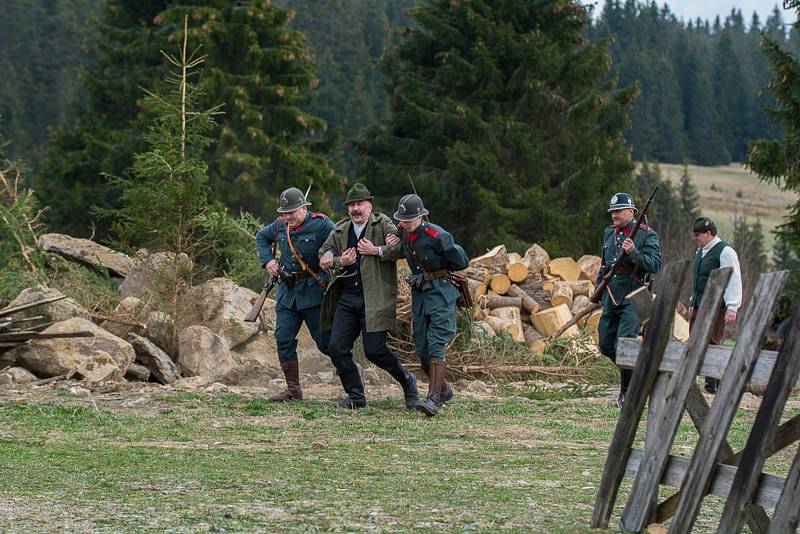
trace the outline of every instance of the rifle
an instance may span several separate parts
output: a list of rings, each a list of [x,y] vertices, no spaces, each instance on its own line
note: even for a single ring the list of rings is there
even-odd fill
[[[589,298],[593,305],[588,306],[552,334],[551,338],[556,339],[562,335],[566,330],[575,324],[581,319],[602,307],[601,299],[610,281],[618,272],[624,263],[623,259],[625,252],[621,247],[611,264],[607,269],[600,283],[599,283]],[[657,185],[639,215],[635,225],[628,237],[633,240],[645,218],[648,210],[659,188]]]
[[[269,275],[266,280],[263,286],[260,294],[254,303],[252,308],[245,317],[243,321],[250,322],[255,322],[259,315],[268,295],[273,288],[277,280],[277,276]]]

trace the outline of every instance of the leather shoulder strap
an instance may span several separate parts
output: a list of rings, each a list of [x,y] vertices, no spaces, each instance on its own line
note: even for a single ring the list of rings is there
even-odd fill
[[[286,226],[286,233],[288,245],[293,256],[300,265],[304,272],[306,272],[313,277],[320,286],[325,286],[324,282],[316,271],[309,266],[298,252],[291,238],[289,227],[288,223]]]

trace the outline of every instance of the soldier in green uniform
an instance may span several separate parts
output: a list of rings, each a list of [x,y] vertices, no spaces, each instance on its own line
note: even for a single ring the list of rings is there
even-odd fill
[[[603,296],[603,308],[598,327],[599,335],[599,347],[602,354],[615,361],[617,341],[618,337],[637,337],[640,322],[632,304],[625,299],[626,295],[645,284],[650,275],[658,272],[661,266],[661,255],[658,236],[653,230],[643,223],[632,241],[628,236],[635,225],[635,215],[638,211],[631,196],[626,193],[617,193],[611,198],[608,211],[611,216],[613,224],[605,229],[604,233],[601,268],[595,285],[599,284],[620,249],[625,252],[621,260],[623,264],[619,271],[610,281]],[[621,408],[633,371],[622,369],[621,374],[621,382],[618,404]]]
[[[401,198],[394,218],[399,221],[398,227],[405,257],[412,272],[407,281],[412,287],[413,336],[416,352],[429,381],[427,398],[417,403],[415,408],[429,416],[434,416],[442,405],[453,397],[453,392],[445,379],[446,371],[445,347],[456,335],[456,302],[460,293],[447,278],[448,272],[466,269],[469,261],[462,247],[454,243],[453,236],[440,227],[423,219],[429,212],[425,209],[421,198],[414,193]]]
[[[320,330],[320,313],[327,277],[319,268],[318,251],[333,229],[333,223],[325,214],[309,213],[307,208],[310,204],[300,190],[293,187],[282,192],[280,197],[279,218],[256,234],[256,244],[262,265],[272,276],[280,275],[281,282],[276,293],[276,325],[274,333],[279,361],[287,383],[287,390],[269,398],[270,401],[302,400],[302,392],[300,385],[296,337],[304,321],[319,350],[328,355],[330,332]],[[280,259],[273,257],[273,244],[277,244],[280,255]]]

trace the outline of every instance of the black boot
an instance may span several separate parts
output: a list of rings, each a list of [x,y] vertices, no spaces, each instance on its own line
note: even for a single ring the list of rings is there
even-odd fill
[[[426,399],[417,403],[415,409],[431,417],[437,414],[440,406],[443,404],[442,395],[444,388],[446,369],[446,362],[443,360],[431,360],[428,371],[429,381],[429,387],[428,394]]]
[[[453,390],[449,385],[446,379],[443,378],[443,390],[440,395],[439,400],[439,407],[443,406],[447,402],[453,398],[454,394]],[[423,363],[422,368],[424,372],[430,381],[430,376],[429,367],[430,361],[427,365]]]
[[[403,380],[398,380],[403,388],[404,396],[404,401],[406,409],[410,410],[414,408],[419,401],[419,398],[416,379],[413,374],[408,371],[404,367],[400,366],[403,372]]]
[[[354,369],[339,375],[340,380],[344,389],[347,394],[346,398],[330,405],[334,408],[355,409],[366,407],[366,402],[364,394],[364,388],[358,368]]]
[[[298,360],[294,360],[285,363],[281,363],[281,368],[286,379],[287,389],[282,392],[268,398],[269,401],[276,402],[283,402],[291,400],[303,400],[302,391],[300,387]]]

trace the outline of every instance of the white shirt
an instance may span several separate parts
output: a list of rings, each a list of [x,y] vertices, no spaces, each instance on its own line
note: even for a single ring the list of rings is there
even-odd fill
[[[724,301],[727,309],[736,312],[741,305],[742,295],[742,286],[740,266],[737,253],[732,247],[726,246],[722,251],[720,255],[720,268],[725,267],[732,267],[733,271],[724,292]],[[722,240],[719,236],[715,236],[707,245],[702,248],[701,257],[705,257],[708,252]]]
[[[368,222],[365,222],[361,224],[352,223],[353,225],[354,232],[357,238],[359,238],[360,237],[363,230],[367,223]]]

